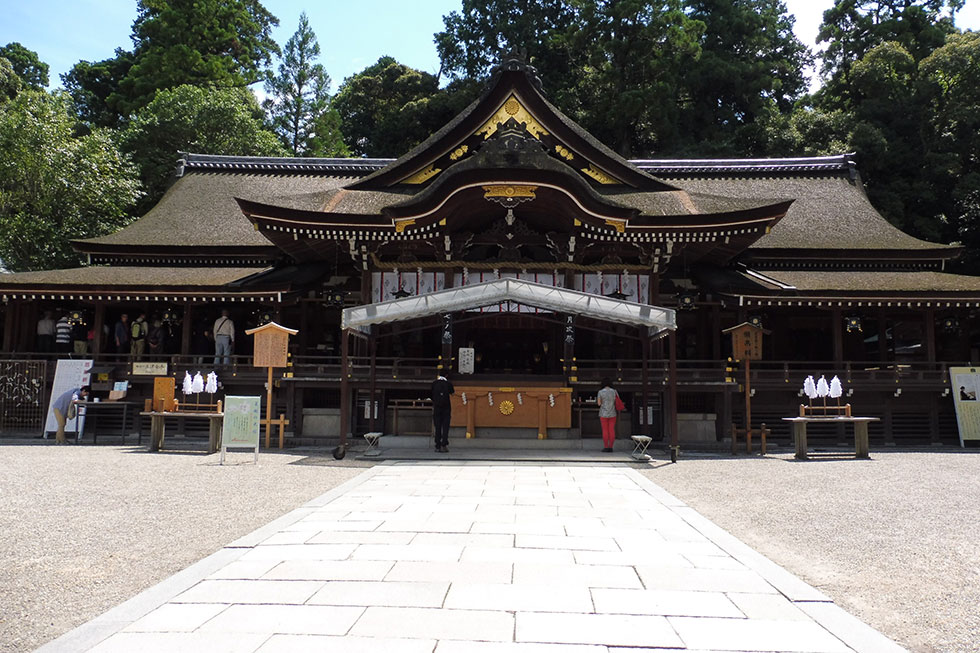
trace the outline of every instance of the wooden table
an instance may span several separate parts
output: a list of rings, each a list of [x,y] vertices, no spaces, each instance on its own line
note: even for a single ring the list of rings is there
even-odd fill
[[[218,451],[220,445],[224,413],[209,412],[173,411],[145,411],[140,413],[141,416],[149,416],[151,420],[151,429],[149,451],[157,451],[162,450],[165,432],[165,423],[167,418],[209,418],[209,436],[208,453],[214,453]]]
[[[814,423],[833,424],[848,423],[852,424],[855,443],[855,457],[861,459],[869,459],[869,447],[868,424],[873,421],[879,421],[879,418],[871,417],[851,417],[838,416],[834,417],[797,417],[783,418],[783,421],[787,421],[792,423],[795,442],[795,458],[803,460],[807,459],[807,423]]]

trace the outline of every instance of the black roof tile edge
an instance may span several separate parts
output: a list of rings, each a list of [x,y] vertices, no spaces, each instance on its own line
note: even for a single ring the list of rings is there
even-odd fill
[[[182,176],[186,170],[229,171],[261,173],[337,173],[367,174],[381,169],[395,160],[386,158],[305,158],[208,155],[185,153],[178,162],[177,177]],[[854,153],[832,156],[761,159],[636,159],[629,162],[644,171],[665,175],[682,174],[827,172],[842,171],[853,171],[856,165]]]

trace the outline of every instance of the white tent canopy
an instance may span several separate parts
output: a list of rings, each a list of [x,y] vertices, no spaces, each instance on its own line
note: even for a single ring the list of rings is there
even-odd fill
[[[649,328],[651,335],[676,328],[675,310],[620,300],[593,294],[511,278],[502,279],[345,309],[342,315],[342,327],[367,333],[374,324],[396,322],[468,310],[510,302],[555,312],[578,315],[605,321]]]

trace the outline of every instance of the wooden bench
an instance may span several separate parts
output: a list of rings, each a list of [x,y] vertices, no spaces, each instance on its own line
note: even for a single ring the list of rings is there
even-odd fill
[[[869,447],[868,424],[873,421],[879,421],[879,418],[871,417],[855,417],[837,416],[835,417],[799,417],[783,418],[783,421],[792,422],[795,445],[795,458],[803,460],[807,459],[807,424],[812,422],[829,424],[848,423],[852,424],[855,443],[855,457],[861,459],[869,459]]]
[[[732,427],[732,436],[731,440],[732,444],[731,451],[734,456],[737,452],[737,441],[739,437],[745,438],[747,453],[752,453],[752,435],[754,431],[758,431],[761,441],[761,454],[766,456],[767,450],[767,437],[771,434],[771,430],[762,422],[759,429],[749,429],[747,434],[745,428],[738,428],[733,422]]]

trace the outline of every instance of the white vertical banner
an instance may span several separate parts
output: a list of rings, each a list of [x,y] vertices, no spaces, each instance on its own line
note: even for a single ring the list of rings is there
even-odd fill
[[[415,269],[407,269],[405,270],[377,272],[372,273],[372,303],[378,303],[399,298],[394,295],[400,290],[411,295],[419,295],[445,289],[445,274],[441,272],[428,272]]]
[[[460,272],[454,273],[453,279],[454,287],[461,287],[465,285],[474,285],[500,279],[512,278],[560,288],[564,286],[564,274],[556,271],[542,272],[530,272],[524,271],[518,272],[508,271],[502,272],[470,271],[465,278]],[[537,313],[552,313],[550,311],[509,302],[471,309],[471,312],[496,313],[500,312]]]
[[[53,403],[67,391],[90,384],[91,371],[93,364],[93,360],[61,359],[57,361],[54,381],[51,391],[43,436],[47,437],[47,433],[57,431],[57,421],[54,416]],[[66,431],[81,431],[84,427],[84,414],[66,421]]]
[[[580,291],[592,294],[607,296],[616,292],[622,293],[625,297],[625,301],[647,304],[649,296],[649,285],[650,279],[649,275],[626,273],[604,273],[600,274],[577,274],[574,278],[574,289]]]

